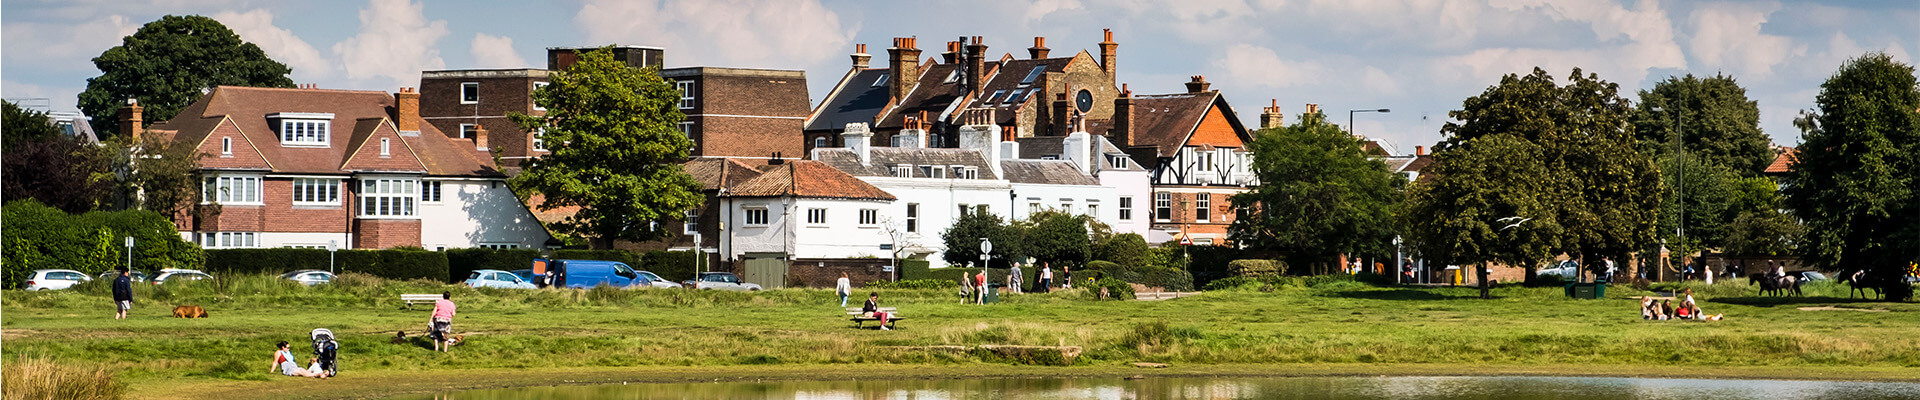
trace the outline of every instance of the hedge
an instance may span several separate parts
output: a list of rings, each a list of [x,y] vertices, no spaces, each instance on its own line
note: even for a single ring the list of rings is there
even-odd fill
[[[930,271],[931,261],[920,259],[901,259],[899,264],[901,280],[908,280],[931,279],[935,278]]]
[[[965,273],[977,274],[982,270],[978,268],[968,268],[950,267],[929,270],[927,277],[914,279],[928,279],[943,280],[958,283]],[[1032,288],[1039,279],[1039,268],[1030,266],[1022,267],[1023,288]],[[988,268],[989,274],[989,283],[1005,284],[1010,270],[1003,268]],[[1055,269],[1056,278],[1055,286],[1062,282],[1060,269]],[[908,279],[903,275],[903,279]]]
[[[1243,259],[1239,260],[1234,260],[1228,263],[1228,269],[1233,277],[1256,277],[1266,275],[1282,274],[1286,272],[1287,268],[1284,263],[1278,260],[1256,259]]]
[[[125,266],[127,256],[123,241],[129,236],[135,238],[132,267],[137,270],[152,271],[164,268],[199,268],[206,257],[198,246],[182,240],[171,222],[159,214],[146,210],[97,211],[74,215],[44,205],[35,200],[26,199],[6,203],[0,220],[4,220],[4,250],[0,250],[0,274],[4,274],[3,286],[10,289],[21,287],[32,270],[51,268],[73,269],[96,276],[107,271]]]
[[[448,261],[449,275],[448,282],[463,281],[472,275],[472,271],[490,269],[510,271],[531,268],[532,259],[540,257],[540,250],[524,249],[461,248],[445,250],[445,254]]]
[[[449,282],[449,261],[446,253],[414,249],[390,249],[386,250],[340,250],[336,252],[333,264],[335,272],[360,272],[391,279],[429,279]],[[274,274],[303,269],[327,270],[329,266],[329,253],[323,249],[266,248],[262,249],[227,249],[207,251],[206,271],[216,275],[261,273]]]

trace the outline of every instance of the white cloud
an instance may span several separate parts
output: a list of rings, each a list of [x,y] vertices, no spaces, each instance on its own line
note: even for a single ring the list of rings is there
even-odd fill
[[[359,34],[334,45],[331,50],[339,59],[347,77],[362,86],[393,88],[418,85],[421,70],[445,69],[445,64],[435,44],[449,32],[444,20],[429,21],[424,15],[423,6],[406,0],[372,0],[367,8],[359,11],[361,25]]]
[[[669,66],[708,64],[745,67],[791,68],[810,64],[842,55],[853,31],[843,28],[838,15],[815,0],[723,0],[686,2],[587,0],[575,18],[589,41],[600,44],[611,43],[667,47]]]
[[[1790,38],[1760,33],[1761,28],[1771,14],[1783,8],[1779,3],[1711,3],[1695,8],[1691,17],[1695,29],[1688,46],[1694,58],[1704,67],[1728,70],[1750,77],[1765,77],[1773,74],[1772,67],[1786,61],[1788,57],[1804,55],[1806,51],[1805,45],[1795,46]]]
[[[24,60],[35,60],[27,63],[49,70],[83,69],[89,71],[93,70],[90,60],[110,48],[120,45],[123,38],[136,32],[141,25],[122,15],[112,14],[70,23],[64,22],[32,22],[18,23],[10,21],[0,29],[0,35],[6,38],[6,44],[0,54],[17,64]]]
[[[508,37],[487,35],[483,33],[476,33],[471,45],[470,53],[474,60],[475,68],[531,68],[531,64],[515,50],[512,38]]]
[[[1248,44],[1237,44],[1227,48],[1223,55],[1215,60],[1213,64],[1225,70],[1227,80],[1218,82],[1231,82],[1235,85],[1249,85],[1282,88],[1300,86],[1323,79],[1329,70],[1317,62],[1309,61],[1289,61],[1281,59],[1272,49]]]
[[[1631,10],[1612,2],[1576,0],[1494,0],[1492,6],[1510,11],[1539,13],[1558,21],[1586,24],[1595,36],[1589,46],[1533,47],[1486,47],[1461,55],[1444,58],[1435,63],[1437,77],[1489,82],[1499,76],[1510,73],[1525,74],[1537,66],[1556,76],[1564,76],[1574,67],[1582,68],[1584,73],[1596,73],[1608,81],[1633,85],[1645,79],[1650,68],[1687,68],[1684,53],[1676,42],[1672,23],[1654,0],[1641,1]]]
[[[315,48],[288,29],[278,27],[273,24],[274,13],[265,9],[256,9],[240,13],[224,12],[214,14],[213,18],[221,22],[239,35],[243,40],[258,45],[269,57],[286,64],[293,69],[292,79],[304,83],[326,78],[332,75],[335,66]]]
[[[1384,71],[1375,67],[1369,66],[1364,69],[1361,79],[1362,87],[1377,95],[1388,96],[1397,96],[1405,94],[1403,90],[1398,82],[1398,80]]]
[[[1083,4],[1078,0],[1036,0],[1026,10],[1025,18],[1027,22],[1032,22],[1037,21],[1050,14],[1061,11],[1074,10],[1079,10],[1083,9]]]

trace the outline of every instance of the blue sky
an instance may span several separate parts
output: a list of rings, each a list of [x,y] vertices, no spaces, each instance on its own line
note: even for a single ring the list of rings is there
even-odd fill
[[[45,98],[54,110],[73,110],[76,96],[98,72],[89,61],[146,22],[170,13],[213,16],[294,69],[293,80],[323,87],[390,91],[417,84],[419,70],[544,66],[544,47],[622,44],[666,47],[668,66],[708,65],[806,70],[815,102],[846,71],[853,44],[868,43],[879,66],[892,36],[920,36],[931,58],[943,42],[959,36],[984,36],[991,52],[1024,55],[1034,36],[1045,36],[1053,52],[1097,51],[1101,28],[1112,28],[1120,45],[1119,78],[1139,93],[1178,92],[1190,75],[1205,75],[1251,124],[1263,106],[1277,100],[1291,122],[1307,103],[1317,103],[1343,124],[1349,109],[1391,108],[1389,114],[1359,114],[1358,133],[1389,139],[1404,151],[1436,141],[1446,113],[1508,73],[1526,73],[1537,65],[1562,78],[1577,66],[1632,91],[1673,75],[1723,73],[1737,78],[1761,108],[1763,129],[1780,145],[1798,142],[1791,118],[1811,105],[1820,83],[1847,58],[1882,50],[1910,64],[1920,48],[1920,1],[1741,1],[1711,2],[1632,0],[1156,0],[914,1],[792,0],[634,1],[605,0],[491,1],[10,0],[0,5],[0,94],[10,99]]]

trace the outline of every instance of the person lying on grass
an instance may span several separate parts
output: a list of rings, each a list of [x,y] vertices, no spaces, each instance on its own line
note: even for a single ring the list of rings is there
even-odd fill
[[[274,358],[273,363],[268,372],[273,373],[275,369],[279,369],[284,375],[291,376],[325,378],[326,376],[322,373],[314,373],[305,368],[301,368],[297,365],[297,361],[291,353],[289,349],[289,344],[285,341],[279,341],[276,346],[277,350],[274,354]]]

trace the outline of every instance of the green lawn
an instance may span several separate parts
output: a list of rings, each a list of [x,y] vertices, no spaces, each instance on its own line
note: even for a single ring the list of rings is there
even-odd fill
[[[1475,289],[1376,287],[1348,281],[1212,292],[1189,298],[1155,302],[1090,301],[1082,291],[1010,297],[1002,305],[966,306],[944,291],[882,290],[882,305],[898,307],[907,318],[896,331],[852,330],[830,290],[792,289],[749,294],[671,290],[500,291],[346,276],[331,287],[303,288],[264,277],[243,277],[219,286],[140,288],[132,318],[116,321],[100,283],[70,291],[2,293],[5,362],[37,357],[74,365],[107,365],[130,388],[130,397],[190,397],[215,391],[275,398],[302,380],[265,374],[274,341],[287,340],[305,355],[308,330],[325,327],[342,336],[342,377],[326,383],[335,397],[421,389],[406,382],[437,388],[525,384],[528,376],[576,375],[617,382],[632,374],[695,380],[788,374],[798,378],[872,374],[906,376],[927,371],[1037,371],[1041,373],[1137,373],[1127,363],[1146,361],[1174,364],[1176,373],[1232,373],[1252,365],[1284,371],[1324,370],[1350,374],[1463,373],[1743,376],[1920,380],[1920,304],[1848,301],[1845,287],[1811,286],[1808,298],[1761,298],[1733,283],[1697,288],[1708,312],[1727,314],[1724,322],[1641,321],[1633,297],[1648,293],[1616,285],[1605,300],[1566,300],[1557,288],[1499,287],[1493,300],[1479,300]],[[447,355],[430,351],[424,339],[390,345],[394,331],[422,332],[428,311],[399,309],[399,293],[434,293],[450,289],[461,310],[454,329],[470,340]],[[975,344],[1068,345],[1086,349],[1073,367],[1015,366],[1013,361],[980,355],[894,347]],[[208,319],[171,319],[170,307],[183,304],[202,305],[212,314]]]

